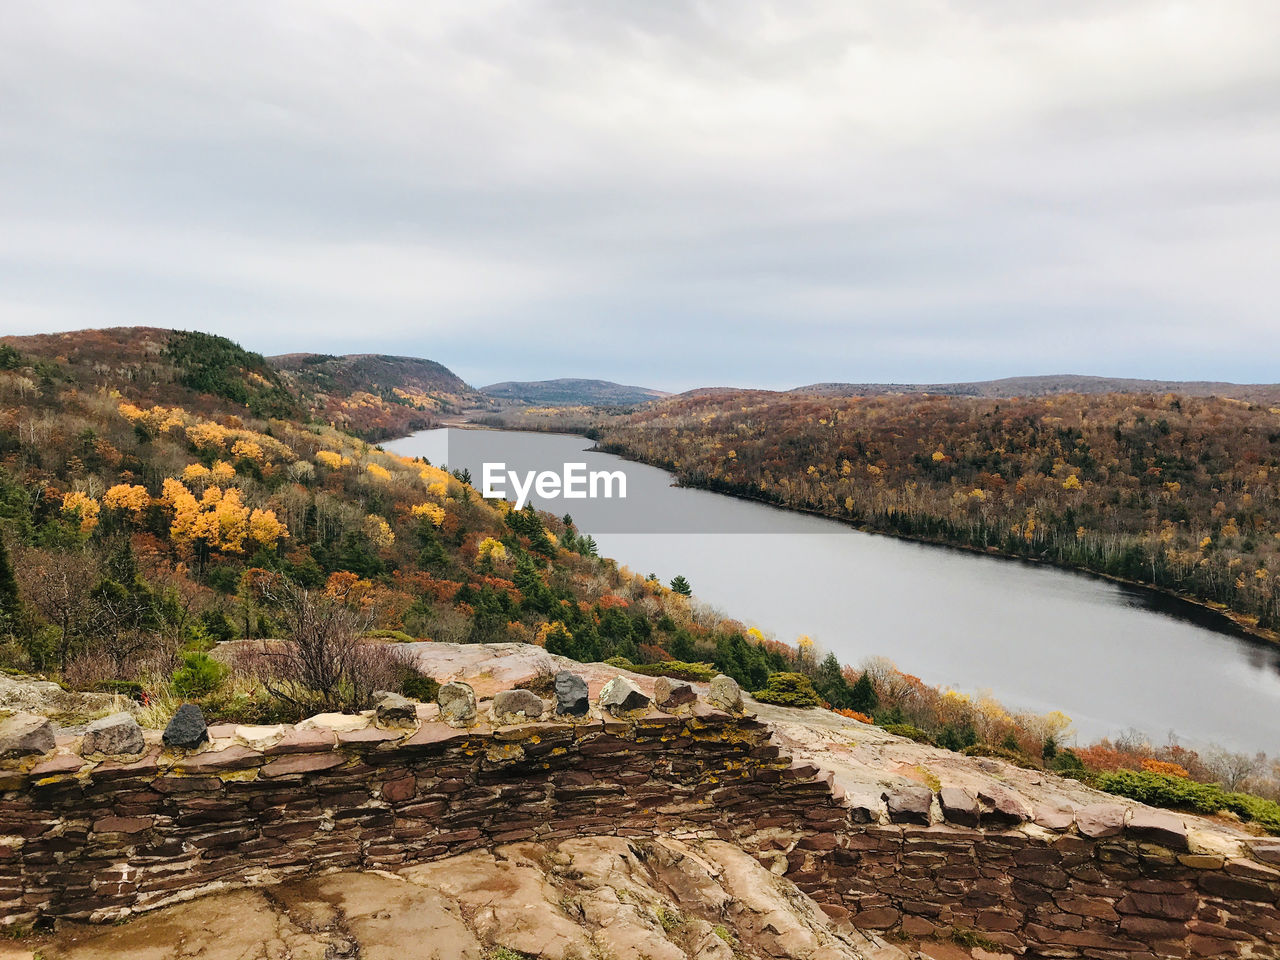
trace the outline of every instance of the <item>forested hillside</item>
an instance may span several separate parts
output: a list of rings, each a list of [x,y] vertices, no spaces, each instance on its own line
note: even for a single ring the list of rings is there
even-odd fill
[[[454,414],[462,410],[489,407],[490,402],[440,363],[425,359],[379,355],[351,355],[291,354],[268,358],[270,364],[280,372],[285,382],[308,401],[317,418],[368,440],[377,441],[436,426],[440,416]]]
[[[626,385],[602,380],[563,378],[543,381],[510,381],[492,384],[481,388],[481,392],[487,397],[533,405],[560,406],[635,406],[668,396],[665,392],[643,387]]]
[[[1078,395],[1000,400],[923,396],[838,398],[742,391],[682,395],[625,417],[597,420],[593,432],[603,447],[668,467],[684,482],[826,514],[877,530],[1040,559],[1154,585],[1221,606],[1264,632],[1280,629],[1280,500],[1280,409],[1231,399],[1137,394]]]
[[[156,702],[171,696],[206,696],[211,712],[241,716],[295,714],[308,705],[357,706],[374,687],[412,682],[390,644],[348,644],[367,639],[532,642],[580,659],[704,660],[758,688],[795,658],[787,647],[749,639],[741,625],[695,614],[688,597],[595,556],[593,542],[565,519],[510,510],[505,502],[480,499],[468,477],[393,455],[311,416],[308,395],[258,357],[219,337],[135,329],[7,340],[0,348],[0,666],[52,674],[76,689],[129,689]],[[319,667],[287,648],[235,679],[206,655],[216,641],[265,637],[320,644]]]

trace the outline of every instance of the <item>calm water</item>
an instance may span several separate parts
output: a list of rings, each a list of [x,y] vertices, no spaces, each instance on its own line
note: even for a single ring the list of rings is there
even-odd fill
[[[1172,730],[1189,745],[1213,742],[1237,750],[1280,752],[1280,649],[1239,635],[1228,622],[1189,605],[1089,576],[858,532],[842,524],[702,491],[671,486],[671,476],[663,470],[587,450],[591,443],[578,436],[454,429],[427,431],[385,445],[396,452],[471,471],[479,488],[483,462],[505,461],[510,469],[562,471],[564,462],[586,463],[588,470],[624,470],[627,480],[627,499],[532,499],[538,508],[572,515],[579,530],[594,536],[602,553],[640,573],[687,577],[698,599],[787,643],[804,633],[849,664],[880,654],[927,681],[970,693],[989,691],[1011,708],[1068,712],[1082,741],[1136,727],[1161,742]]]

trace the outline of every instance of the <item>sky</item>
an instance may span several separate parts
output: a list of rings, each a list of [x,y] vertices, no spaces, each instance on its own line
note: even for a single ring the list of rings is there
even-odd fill
[[[221,332],[260,352],[398,353],[439,359],[472,383],[582,375],[675,390],[711,384],[786,387],[819,381],[936,382],[1046,373],[1274,382],[1280,374],[1280,5],[1273,0],[894,0],[890,2],[569,0],[162,2],[0,0],[0,334],[140,324]]]

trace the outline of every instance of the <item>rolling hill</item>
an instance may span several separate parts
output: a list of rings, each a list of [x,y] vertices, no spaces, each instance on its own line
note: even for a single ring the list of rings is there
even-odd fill
[[[1068,374],[1013,377],[985,381],[921,384],[822,382],[794,388],[788,393],[837,397],[906,394],[925,394],[981,398],[1038,397],[1069,393],[1092,395],[1113,393],[1176,394],[1195,397],[1217,396],[1254,402],[1275,402],[1280,399],[1280,384],[1242,384],[1212,381],[1185,381],[1114,378]]]
[[[279,372],[283,380],[308,399],[317,416],[374,442],[433,426],[441,416],[488,404],[488,400],[441,364],[428,359],[371,354],[339,356],[305,353],[269,357],[269,363]]]
[[[609,381],[589,379],[563,378],[541,381],[510,381],[492,384],[481,388],[480,392],[490,398],[532,405],[559,406],[632,406],[646,403],[668,396],[665,392],[649,388],[620,384]]]

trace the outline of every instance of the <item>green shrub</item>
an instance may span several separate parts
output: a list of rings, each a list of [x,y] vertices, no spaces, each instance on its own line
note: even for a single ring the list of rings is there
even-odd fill
[[[719,673],[711,664],[700,662],[670,661],[661,661],[656,663],[632,665],[629,669],[637,673],[650,676],[663,676],[675,679],[696,682],[708,682]]]
[[[621,656],[612,656],[604,661],[605,664],[611,666],[621,669],[633,670],[635,666],[628,658]]]
[[[127,697],[134,700],[142,701],[144,693],[144,688],[142,684],[136,681],[120,680],[103,680],[94,685],[95,692],[107,693]]]
[[[1053,756],[1049,763],[1050,768],[1061,775],[1078,778],[1085,773],[1085,768],[1083,763],[1075,752],[1069,749],[1061,749]]]
[[[387,629],[377,629],[368,631],[365,635],[368,638],[390,640],[396,642],[404,643],[417,642],[418,639],[401,630]]]
[[[933,740],[925,731],[909,723],[886,723],[881,725],[884,730],[894,735],[907,738],[920,743],[932,744]]]
[[[1032,769],[1039,769],[1021,753],[1010,750],[1003,746],[994,746],[982,743],[977,743],[964,748],[960,752],[966,756],[981,756],[1001,759],[1021,767]]]
[[[431,703],[435,701],[440,685],[437,680],[409,668],[401,678],[401,691],[407,697],[425,703]]]
[[[172,679],[173,688],[180,696],[197,699],[214,693],[226,679],[229,668],[204,653],[196,652],[183,655],[183,666],[174,673]]]
[[[1218,784],[1204,784],[1182,777],[1144,771],[1119,770],[1098,774],[1094,779],[1095,785],[1105,791],[1127,797],[1155,806],[1186,810],[1201,814],[1212,814],[1224,810],[1234,813],[1243,820],[1254,822],[1272,834],[1280,834],[1280,804],[1251,794],[1224,791]]]
[[[796,707],[817,707],[821,702],[808,677],[804,674],[789,672],[777,672],[769,675],[765,688],[752,694],[755,699],[761,702],[777,705]]]

